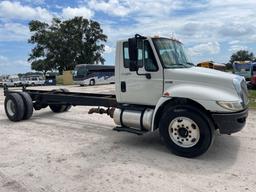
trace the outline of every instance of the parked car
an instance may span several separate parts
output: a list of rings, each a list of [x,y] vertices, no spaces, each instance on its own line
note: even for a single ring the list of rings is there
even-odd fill
[[[40,86],[45,84],[45,80],[41,77],[37,76],[34,76],[30,77],[25,80],[25,84],[28,86],[33,86],[40,85]]]
[[[2,86],[15,87],[22,86],[23,84],[21,80],[17,78],[13,78],[15,79],[9,79],[5,80],[2,82]]]

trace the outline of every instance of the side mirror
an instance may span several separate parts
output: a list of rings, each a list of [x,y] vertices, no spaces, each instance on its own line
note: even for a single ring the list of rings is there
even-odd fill
[[[135,38],[130,38],[128,39],[129,55],[130,62],[129,69],[131,71],[138,71],[138,62],[137,64],[138,56],[137,41],[137,39]]]

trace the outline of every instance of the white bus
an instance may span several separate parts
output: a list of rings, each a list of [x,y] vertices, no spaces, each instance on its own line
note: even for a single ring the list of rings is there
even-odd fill
[[[76,65],[76,66],[73,73],[73,79],[75,83],[76,84],[82,86],[86,85],[90,85],[92,86],[98,84],[103,84],[114,83],[115,81],[114,74],[114,70],[115,70],[114,66],[108,66],[92,64],[78,64],[80,65]]]

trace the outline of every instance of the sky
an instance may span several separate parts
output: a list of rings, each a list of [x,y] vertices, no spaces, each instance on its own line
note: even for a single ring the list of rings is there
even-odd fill
[[[30,65],[27,61],[28,57],[33,45],[27,43],[30,36],[28,25],[29,21],[34,20],[39,20],[45,22],[50,23],[53,17],[58,17],[64,20],[79,16],[98,21],[101,25],[105,34],[109,37],[106,44],[104,56],[106,60],[105,64],[113,65],[115,61],[115,49],[116,41],[120,39],[126,39],[133,36],[137,33],[147,36],[152,36],[157,35],[169,37],[174,37],[182,41],[194,63],[206,60],[212,60],[219,63],[227,63],[232,53],[238,50],[243,49],[256,53],[256,0],[157,0],[52,0],[0,0],[0,74],[9,74],[22,73],[31,71]]]

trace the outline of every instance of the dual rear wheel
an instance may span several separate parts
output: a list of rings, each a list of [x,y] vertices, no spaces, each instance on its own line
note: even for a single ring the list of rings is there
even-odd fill
[[[20,92],[18,93],[11,93],[6,96],[5,101],[5,111],[8,118],[10,120],[15,122],[28,119],[32,116],[33,112],[33,103],[31,98],[29,94],[25,92]]]
[[[17,92],[13,93],[9,93],[6,95],[4,104],[5,106],[5,111],[7,116],[9,120],[16,122],[23,120],[25,120],[30,119],[33,113],[33,109],[35,106],[35,109],[41,109],[40,107],[36,108],[36,105],[34,106],[32,99],[28,93],[26,92]],[[56,113],[65,112],[69,110],[70,110],[71,106],[70,104],[50,104],[49,106],[52,111]],[[53,90],[53,92],[70,92],[66,89],[59,89],[57,90]]]

